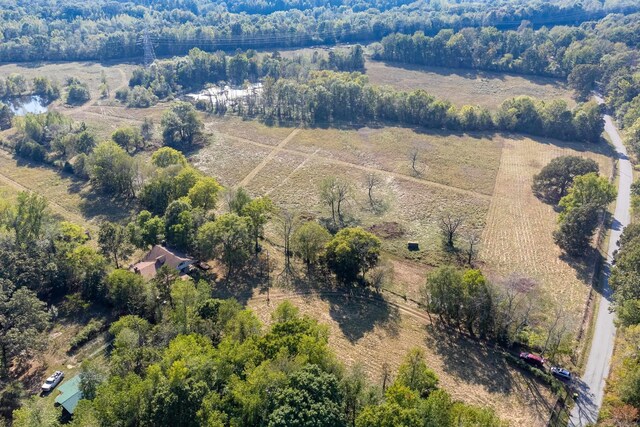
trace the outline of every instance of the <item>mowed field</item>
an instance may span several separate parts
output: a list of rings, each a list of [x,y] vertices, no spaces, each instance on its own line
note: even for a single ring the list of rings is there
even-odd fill
[[[455,106],[470,105],[479,105],[493,110],[497,109],[504,100],[520,95],[527,95],[543,100],[564,99],[570,107],[574,107],[576,103],[565,83],[549,78],[530,76],[525,76],[470,70],[395,64],[379,61],[367,60],[365,65],[367,74],[371,83],[390,86],[400,90],[408,91],[422,89],[437,97],[451,101]]]

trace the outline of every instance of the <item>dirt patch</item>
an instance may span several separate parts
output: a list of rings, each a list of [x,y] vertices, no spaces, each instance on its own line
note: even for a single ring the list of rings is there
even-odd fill
[[[372,225],[367,229],[372,233],[381,238],[388,239],[394,239],[402,237],[405,233],[405,231],[401,224],[397,222],[384,222]]]

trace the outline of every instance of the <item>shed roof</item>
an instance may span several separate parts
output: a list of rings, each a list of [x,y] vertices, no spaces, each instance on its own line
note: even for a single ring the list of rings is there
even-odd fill
[[[58,390],[60,393],[55,399],[55,403],[61,405],[65,410],[71,414],[73,414],[78,403],[82,398],[82,392],[79,387],[80,385],[80,375],[77,375],[61,384]]]

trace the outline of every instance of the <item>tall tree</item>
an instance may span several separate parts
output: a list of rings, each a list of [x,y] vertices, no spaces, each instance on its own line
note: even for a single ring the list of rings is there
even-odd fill
[[[112,260],[117,268],[120,268],[120,262],[124,259],[131,255],[133,251],[126,228],[118,224],[106,221],[101,223],[99,228],[98,243],[102,254]]]
[[[334,237],[326,246],[326,258],[328,266],[331,268],[340,280],[347,282],[356,280],[360,273],[364,278],[365,272],[377,264],[379,258],[381,246],[380,240],[374,235],[358,227],[355,228],[345,228],[339,231]]]
[[[10,281],[0,279],[0,375],[5,379],[9,373],[10,364],[17,358],[27,358],[33,350],[43,349],[46,342],[41,335],[48,324],[49,316],[45,303],[39,300],[34,292],[26,288],[22,287],[16,290],[14,286]]]
[[[584,158],[577,156],[561,156],[550,161],[533,179],[532,189],[534,193],[544,200],[556,204],[566,195],[574,180],[578,176],[600,171],[598,165],[594,160]]]
[[[201,134],[204,126],[195,109],[190,103],[180,101],[173,104],[167,112],[163,115],[161,123],[163,131],[162,131],[164,143],[168,145],[190,145],[197,141]]]

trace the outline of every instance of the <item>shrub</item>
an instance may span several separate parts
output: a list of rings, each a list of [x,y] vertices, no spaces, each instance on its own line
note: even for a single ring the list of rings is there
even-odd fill
[[[102,331],[106,329],[106,323],[101,320],[91,319],[80,331],[74,338],[71,342],[70,347],[70,351],[74,351],[94,338]]]

